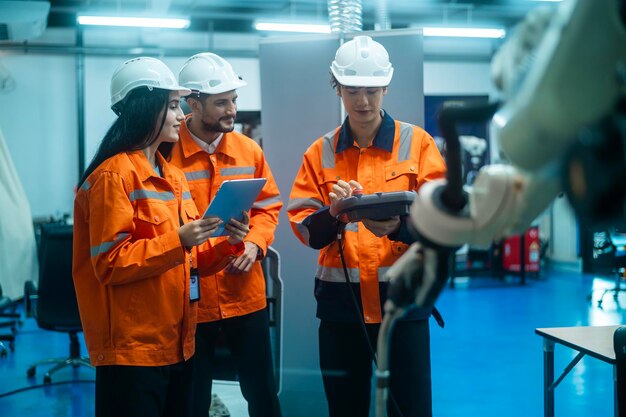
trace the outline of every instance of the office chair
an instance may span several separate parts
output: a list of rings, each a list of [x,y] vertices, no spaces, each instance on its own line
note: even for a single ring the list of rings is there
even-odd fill
[[[17,302],[3,295],[1,285],[0,288],[0,328],[10,328],[10,332],[0,334],[0,358],[6,357],[8,354],[8,350],[15,351],[15,337],[18,327],[22,325],[21,316],[17,311]],[[8,342],[9,350],[6,346],[3,342]]]
[[[11,327],[11,333],[4,333],[0,334],[0,358],[4,358],[8,356],[9,350],[14,352],[15,346],[15,334],[17,330],[15,326],[15,321],[0,321],[0,327],[3,328],[7,327]],[[8,349],[7,346],[4,342],[8,342]]]
[[[8,355],[8,351],[15,351],[15,338],[17,331],[17,322],[14,320],[9,320],[0,322],[0,328],[10,327],[10,333],[0,333],[0,358],[4,358]],[[4,342],[8,342],[8,350],[7,347]]]
[[[266,283],[267,305],[269,317],[270,332],[273,354],[273,360],[276,382],[277,393],[280,394],[282,386],[282,351],[283,345],[282,341],[283,323],[283,291],[284,293],[283,281],[280,275],[280,253],[270,246],[267,249],[266,255],[261,262],[262,269],[264,274]]]
[[[620,283],[624,280],[626,272],[626,234],[620,231],[614,229],[609,231],[610,244],[611,244],[613,251],[613,264],[612,266],[615,279],[615,287],[605,289],[598,301],[598,307],[602,307],[603,297],[610,292],[614,292],[613,297],[617,302],[619,292],[626,292],[626,287],[622,287]]]
[[[44,384],[50,384],[52,374],[68,366],[75,368],[83,366],[93,369],[88,358],[80,356],[80,347],[77,335],[82,329],[72,276],[72,260],[73,230],[71,225],[57,224],[42,224],[41,229],[41,238],[39,250],[39,284],[36,291],[32,282],[27,282],[25,286],[25,297],[27,301],[27,311],[30,307],[30,313],[35,316],[38,326],[43,329],[68,333],[70,340],[69,357],[43,360],[31,365],[27,371],[27,375],[32,378],[35,374],[37,366],[44,364],[57,364],[44,374]]]

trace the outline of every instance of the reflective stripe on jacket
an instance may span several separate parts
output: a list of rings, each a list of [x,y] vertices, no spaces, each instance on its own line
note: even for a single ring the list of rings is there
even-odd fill
[[[251,178],[268,178],[266,183],[250,212],[250,231],[245,239],[257,245],[264,255],[269,245],[273,242],[279,212],[283,204],[280,198],[279,191],[261,148],[250,138],[236,132],[225,133],[213,154],[208,154],[193,139],[187,127],[188,115],[180,130],[180,141],[173,146],[171,162],[183,170],[188,181],[193,199],[200,213],[204,213],[223,180]],[[248,273],[230,275],[223,271],[213,275],[204,277],[201,281],[201,299],[199,303],[198,322],[208,322],[247,314],[266,308],[266,293],[265,280],[260,263],[256,261]]]
[[[313,233],[320,235],[319,229],[321,225],[330,230],[330,240],[324,242],[319,254],[315,293],[318,303],[318,317],[331,320],[355,319],[342,313],[355,307],[334,305],[339,303],[350,302],[345,287],[345,278],[335,237],[336,223],[327,212],[330,201],[328,195],[337,180],[357,180],[364,188],[364,194],[383,192],[417,190],[424,182],[444,176],[445,165],[433,139],[422,128],[394,120],[384,113],[383,121],[372,145],[366,148],[359,148],[354,142],[347,122],[315,141],[304,154],[302,165],[293,185],[287,209],[292,228],[298,238],[306,245],[319,248],[319,242],[313,242]],[[388,235],[379,239],[360,223],[351,223],[346,225],[343,245],[350,281],[360,297],[365,323],[380,323],[382,318],[381,306],[385,292],[384,273],[402,254],[408,246],[403,242],[391,240]],[[335,231],[331,227],[331,222],[335,222]]]
[[[197,315],[196,304],[189,301],[189,271],[191,256],[182,246],[178,234],[181,219],[185,224],[199,216],[182,171],[168,164],[158,153],[157,158],[164,177],[158,176],[141,150],[115,155],[101,164],[80,187],[75,197],[74,220],[73,275],[84,334],[92,365],[103,365],[163,366],[189,359],[194,354],[194,341]],[[222,269],[235,254],[232,246],[225,242],[198,255],[201,263],[211,271]]]

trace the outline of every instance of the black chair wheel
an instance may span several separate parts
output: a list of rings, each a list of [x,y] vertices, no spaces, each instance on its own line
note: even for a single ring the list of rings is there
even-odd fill
[[[27,376],[30,377],[34,377],[36,373],[36,368],[34,366],[27,368]]]
[[[52,380],[51,382],[51,376],[49,374],[45,374],[43,380],[44,384],[47,385],[51,384]]]

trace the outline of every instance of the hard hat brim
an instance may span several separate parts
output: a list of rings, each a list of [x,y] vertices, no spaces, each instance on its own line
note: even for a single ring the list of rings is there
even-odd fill
[[[247,82],[242,80],[235,81],[221,84],[213,88],[193,88],[192,83],[189,83],[189,87],[195,92],[206,94],[220,94],[225,92],[232,91],[247,85]]]
[[[165,87],[153,85],[149,85],[144,83],[139,85],[135,86],[126,87],[122,92],[111,97],[111,107],[115,106],[119,103],[125,100],[129,93],[133,90],[137,88],[144,87],[152,89],[159,89],[169,91],[178,91],[181,97],[185,97],[191,94],[191,90],[183,86],[177,85],[169,87]]]
[[[181,97],[185,97],[191,94],[192,91],[189,89],[185,87],[181,86],[174,86],[176,87],[168,88],[167,89],[167,90],[174,91],[178,91],[181,96]]]
[[[386,87],[390,84],[392,77],[392,71],[388,76],[337,76],[335,73],[334,75],[340,85],[348,87]]]

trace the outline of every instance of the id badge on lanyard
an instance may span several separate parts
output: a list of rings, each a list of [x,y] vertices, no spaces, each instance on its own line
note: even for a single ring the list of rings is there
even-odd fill
[[[198,301],[200,298],[199,274],[199,273],[197,268],[190,268],[190,301],[193,302]]]
[[[198,269],[194,267],[193,261],[193,257],[191,254],[189,259],[190,265],[190,302],[197,302],[200,298],[199,273]],[[184,223],[179,213],[179,218],[181,227]]]

